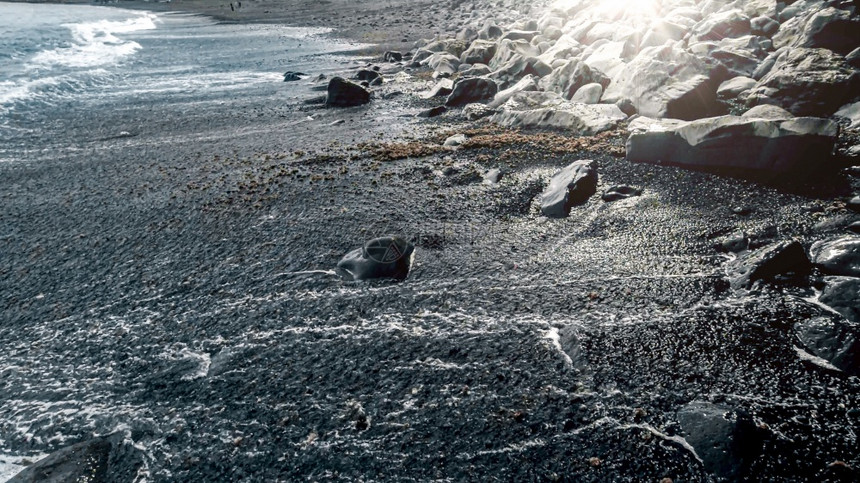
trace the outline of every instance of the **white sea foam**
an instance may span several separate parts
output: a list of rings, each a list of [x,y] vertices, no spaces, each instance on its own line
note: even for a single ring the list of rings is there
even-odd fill
[[[137,51],[141,46],[137,42],[122,40],[115,35],[146,30],[156,29],[155,14],[144,13],[137,17],[123,21],[99,20],[101,21],[69,24],[63,25],[70,29],[73,41],[71,45],[44,51],[37,53],[30,61],[29,68],[35,68],[50,67],[55,65],[79,68],[113,64]]]

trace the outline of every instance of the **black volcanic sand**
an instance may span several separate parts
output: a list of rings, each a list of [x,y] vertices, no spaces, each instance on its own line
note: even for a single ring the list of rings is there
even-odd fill
[[[840,174],[793,184],[777,179],[756,180],[631,163],[620,157],[624,131],[582,141],[560,133],[518,133],[460,123],[454,115],[416,124],[412,115],[432,104],[394,91],[416,89],[411,82],[385,85],[369,106],[339,110],[301,105],[222,115],[239,127],[229,136],[226,120],[213,136],[202,112],[171,135],[105,140],[97,131],[83,147],[39,162],[0,165],[0,454],[43,454],[97,435],[120,431],[145,460],[145,470],[154,481],[434,480],[471,481],[710,481],[714,478],[680,441],[676,411],[692,400],[713,401],[751,414],[763,443],[745,470],[753,481],[836,481],[844,467],[860,468],[860,380],[799,358],[792,324],[827,312],[806,299],[815,294],[787,283],[735,294],[724,280],[725,257],[712,248],[719,236],[745,229],[757,244],[795,236],[804,243],[842,232],[853,219],[841,202],[858,180]],[[644,188],[642,197],[606,204],[596,195],[562,221],[543,218],[532,201],[555,170],[579,158],[599,161],[600,190],[622,182]],[[414,270],[403,283],[343,283],[329,272],[344,253],[383,233],[400,234],[417,242]],[[447,134],[464,131],[474,135],[465,148],[449,152],[438,147]],[[499,185],[482,185],[479,174],[496,166],[508,172]],[[735,207],[750,207],[749,215],[732,214]]]

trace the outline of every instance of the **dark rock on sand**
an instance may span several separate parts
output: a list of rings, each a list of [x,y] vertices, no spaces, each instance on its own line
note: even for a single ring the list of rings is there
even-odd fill
[[[335,77],[330,80],[328,85],[326,101],[326,105],[338,107],[346,107],[362,105],[370,102],[370,93],[360,85],[354,83],[339,77]]]
[[[836,276],[832,277],[825,277],[825,287],[820,296],[819,301],[832,308],[847,318],[850,322],[860,323],[860,278],[852,277],[843,277]]]
[[[414,253],[414,246],[400,237],[392,236],[387,236],[369,240],[365,245],[346,254],[337,264],[337,273],[346,280],[363,280],[383,278],[404,279],[408,276]]]
[[[749,288],[756,280],[767,280],[781,275],[806,273],[809,268],[809,259],[800,243],[796,241],[783,241],[774,243],[758,249],[740,254],[737,259],[729,263],[728,270],[728,275],[732,288]]]
[[[58,483],[79,482],[133,481],[142,463],[140,455],[129,445],[123,443],[120,434],[95,438],[58,450],[20,472],[9,481],[9,483],[21,483],[54,482]]]
[[[747,105],[752,106],[760,104],[776,104],[799,116],[829,116],[842,106],[854,100],[860,93],[860,73],[847,65],[842,57],[827,49],[788,48],[778,55],[771,69],[760,80],[747,99]]]
[[[796,118],[784,120],[774,120],[733,116],[723,116],[688,122],[639,118],[630,124],[631,134],[626,144],[627,158],[632,161],[675,164],[687,166],[737,169],[774,172],[809,171],[822,168],[822,163],[831,158],[839,130],[838,125],[831,120],[818,118]]]
[[[541,212],[548,217],[560,218],[568,216],[572,206],[583,203],[596,192],[598,178],[596,161],[591,160],[579,160],[569,165],[554,175],[549,185],[541,196]]]
[[[728,481],[740,481],[749,470],[749,466],[761,450],[763,438],[749,414],[724,406],[702,401],[692,401],[677,412],[677,417],[684,434],[684,438],[693,448],[707,471]]]
[[[852,324],[835,317],[817,317],[796,324],[795,329],[798,337],[806,350],[812,354],[825,360],[837,368],[849,374],[855,375],[860,374],[860,329],[856,324]]]
[[[451,94],[447,97],[446,106],[453,107],[463,106],[467,104],[491,99],[498,93],[498,87],[496,83],[490,79],[480,78],[461,79],[455,84]]]
[[[860,236],[850,235],[839,238],[815,242],[812,246],[810,250],[812,262],[824,273],[835,275],[842,275],[856,277],[860,277]]]
[[[383,58],[384,61],[393,63],[397,62],[401,62],[403,60],[403,56],[401,52],[393,51],[389,51],[384,53]]]
[[[437,107],[430,108],[422,111],[417,114],[417,117],[428,118],[436,117],[443,114],[448,111],[445,106],[435,106]]]
[[[355,78],[360,81],[365,81],[370,82],[382,76],[378,71],[374,70],[366,69],[361,69],[356,73]]]
[[[305,78],[306,74],[299,72],[287,71],[289,72],[284,73],[284,82],[291,82],[301,80],[304,76]]]
[[[617,185],[609,188],[603,193],[602,198],[604,202],[610,202],[633,197],[640,196],[642,192],[642,189],[626,185]]]

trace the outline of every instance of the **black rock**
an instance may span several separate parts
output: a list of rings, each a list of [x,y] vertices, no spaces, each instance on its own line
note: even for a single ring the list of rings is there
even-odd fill
[[[643,193],[641,189],[625,185],[617,185],[609,188],[603,193],[602,198],[604,202],[610,202],[633,197],[639,196]]]
[[[847,208],[856,212],[860,212],[860,196],[855,196],[847,202]]]
[[[749,288],[756,280],[768,280],[780,275],[807,273],[810,267],[810,263],[805,251],[798,241],[782,241],[765,246],[756,250],[743,253],[735,260],[731,262],[728,268],[729,280],[733,288]]]
[[[541,211],[545,216],[559,218],[568,216],[572,206],[583,203],[596,192],[598,178],[596,161],[591,160],[579,160],[569,165],[554,175],[546,189],[541,196]]]
[[[301,80],[301,79],[308,74],[306,74],[299,72],[295,72],[289,71],[285,73],[284,74],[284,82],[291,82]]]
[[[438,116],[447,112],[447,108],[444,106],[437,106],[432,108],[427,109],[418,113],[417,117],[429,118]]]
[[[851,322],[860,323],[860,278],[835,276],[825,278],[826,285],[819,298],[820,302],[828,306],[843,315]]]
[[[360,81],[365,81],[370,82],[382,76],[381,74],[374,70],[362,69],[357,72],[354,78]]]
[[[383,84],[383,80],[382,76],[380,76],[370,81],[368,81],[368,85],[371,86],[379,86]]]
[[[860,234],[860,221],[855,221],[848,225],[847,229],[851,232]]]
[[[470,103],[492,99],[498,91],[498,87],[496,83],[490,79],[480,78],[469,78],[458,81],[446,101],[447,106],[452,107],[463,106]]]
[[[359,85],[339,77],[335,77],[330,80],[328,85],[326,101],[327,106],[345,107],[362,105],[370,102],[370,94],[366,89]]]
[[[860,375],[860,328],[855,324],[850,324],[841,319],[833,317],[818,317],[796,324],[795,329],[798,337],[806,350],[818,357],[827,361],[835,367],[852,375]]]
[[[337,264],[337,273],[346,280],[362,280],[384,278],[405,279],[408,275],[412,262],[415,246],[399,237],[393,236],[386,236],[369,240],[364,246],[346,254]]]
[[[707,471],[728,481],[739,481],[748,473],[750,464],[757,456],[761,450],[763,439],[750,416],[744,412],[707,402],[692,401],[677,412],[677,417],[684,434],[684,438],[693,448]]]
[[[402,53],[395,51],[389,51],[384,53],[383,59],[387,62],[400,62],[404,59]]]
[[[130,445],[123,443],[121,434],[95,438],[58,450],[20,472],[8,481],[12,483],[54,482],[59,483],[84,481],[91,482],[120,481],[133,481],[142,463],[141,455]]]
[[[856,277],[860,277],[860,236],[848,235],[842,237],[815,242],[810,249],[810,253],[812,261],[822,272],[833,275],[842,275]]]

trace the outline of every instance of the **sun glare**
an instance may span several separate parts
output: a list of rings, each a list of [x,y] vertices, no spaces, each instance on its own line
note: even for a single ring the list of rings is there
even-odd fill
[[[555,4],[561,7],[571,7],[576,6],[581,8],[590,10],[597,17],[608,19],[612,19],[625,18],[633,20],[641,20],[650,19],[659,16],[660,6],[661,0],[560,0]]]

